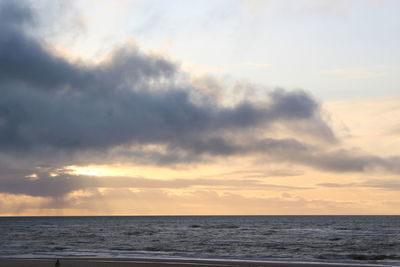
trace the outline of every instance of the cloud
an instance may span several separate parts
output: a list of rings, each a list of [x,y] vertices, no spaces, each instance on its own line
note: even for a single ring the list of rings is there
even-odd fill
[[[357,185],[356,183],[345,183],[341,184],[337,183],[321,183],[316,185],[318,186],[332,188],[338,188],[353,187]]]
[[[264,171],[252,170],[244,170],[228,172],[219,173],[214,175],[208,176],[205,177],[208,178],[216,178],[236,176],[240,175],[241,178],[252,178],[250,179],[256,178],[277,177],[284,177],[299,176],[303,174],[305,174],[304,173],[298,170],[292,169],[291,170],[287,169],[273,169],[271,170]]]
[[[310,166],[316,166],[318,169],[339,172],[363,172],[385,170],[390,172],[399,173],[400,171],[399,158],[395,157],[391,158],[383,158],[354,151],[338,149],[331,152],[318,152],[296,156],[298,161]]]
[[[18,195],[25,195],[39,197],[62,198],[75,191],[82,190],[94,190],[100,188],[124,188],[147,189],[186,189],[196,187],[201,187],[217,189],[242,190],[242,189],[253,190],[301,190],[310,189],[309,187],[293,186],[270,184],[265,183],[257,179],[212,179],[208,178],[186,179],[180,179],[160,180],[141,177],[99,177],[84,175],[74,175],[58,171],[53,173],[45,172],[40,172],[23,176],[21,172],[16,175],[4,175],[0,180],[0,193],[4,193]]]
[[[400,134],[400,127],[395,127],[393,128],[389,131],[388,132],[389,134],[396,135]]]
[[[76,202],[75,207],[83,209],[90,209],[94,203],[101,202],[108,206],[107,209],[114,209],[115,214],[122,213],[126,213],[128,209],[132,214],[160,214],[160,210],[156,207],[162,207],[161,214],[193,214],[192,208],[195,204],[198,214],[238,214],[239,211],[244,214],[312,214],[317,212],[323,210],[328,214],[338,213],[338,209],[343,209],[356,207],[357,203],[345,202],[340,202],[321,200],[306,200],[300,197],[294,196],[290,198],[272,197],[249,197],[234,193],[218,193],[212,190],[198,190],[181,195],[171,194],[161,190],[146,190],[138,192],[117,189],[94,194],[86,198],[79,198],[82,200]],[[119,207],[112,202],[118,199],[131,199],[129,206]],[[73,206],[73,199],[66,203],[66,206]]]
[[[276,162],[297,164],[324,171],[343,173],[350,172],[385,172],[400,173],[400,163],[398,157],[381,157],[372,155],[355,150],[350,150],[321,147],[306,144],[290,138],[288,139],[266,138],[257,140],[253,140],[240,144],[217,138],[206,142],[196,141],[186,142],[182,140],[176,146],[172,145],[166,151],[141,151],[141,153],[128,154],[133,157],[151,158],[161,165],[183,162],[188,163],[201,160],[207,160],[211,156],[219,157],[240,156],[256,156],[260,160],[266,163]],[[173,150],[173,153],[168,152]]]
[[[370,179],[363,182],[355,183],[324,183],[318,184],[318,186],[334,188],[340,188],[357,187],[372,188],[377,189],[392,190],[396,190],[394,191],[400,190],[400,182],[399,180],[391,179],[392,180],[384,179]]]
[[[340,142],[322,116],[320,104],[307,92],[300,90],[287,91],[282,89],[265,90],[260,99],[245,99],[229,104],[215,101],[212,95],[203,92],[188,80],[177,64],[159,55],[147,55],[131,44],[116,49],[103,61],[97,64],[69,61],[55,54],[47,46],[46,42],[35,35],[35,14],[24,2],[7,1],[2,3],[0,11],[6,15],[1,17],[0,58],[0,161],[15,161],[28,169],[39,164],[62,166],[81,163],[128,161],[145,164],[166,164],[193,163],[227,157],[255,156],[262,160],[298,164],[335,172],[363,172],[380,169],[393,172],[399,172],[398,158],[385,158],[332,147]],[[66,191],[54,191],[48,195],[59,195],[84,185],[74,177],[62,177],[58,180],[45,176],[30,183],[37,185],[39,181],[48,184],[61,182]],[[276,133],[277,126],[298,131],[283,137]],[[32,188],[32,194],[44,195],[45,187]],[[310,136],[311,143],[304,136]],[[322,145],[314,140],[322,140]]]
[[[21,1],[17,4],[13,3],[13,1],[6,1],[1,2],[0,17],[1,25],[8,28],[13,27],[19,27],[28,24],[32,24],[34,21],[34,15],[30,7],[27,2]]]
[[[236,193],[221,193],[211,190],[196,190],[177,195],[161,189],[150,189],[135,191],[122,188],[115,188],[101,191],[97,190],[90,191],[86,194],[72,195],[63,199],[46,199],[39,197],[31,197],[27,196],[18,198],[5,194],[0,194],[2,200],[0,204],[11,214],[22,213],[34,210],[48,215],[60,214],[59,210],[67,209],[75,214],[103,214],[130,215],[135,214],[150,215],[193,214],[193,207],[196,207],[197,214],[217,214],[221,215],[244,214],[318,214],[322,211],[326,214],[345,214],[363,213],[358,202],[332,201],[320,199],[310,200],[291,194],[286,194],[281,197],[263,196],[265,197],[246,196]],[[13,206],[8,203],[7,199],[13,199],[14,203],[18,203],[18,207]]]
[[[104,61],[96,65],[79,62],[70,62],[52,53],[46,46],[45,42],[30,34],[23,26],[33,15],[18,3],[9,1],[2,6],[2,13],[12,8],[13,18],[4,17],[6,23],[1,24],[0,53],[0,87],[2,94],[0,101],[0,148],[3,153],[22,151],[23,155],[40,151],[42,157],[51,156],[52,152],[61,150],[77,152],[88,150],[105,150],[120,146],[128,146],[154,144],[188,151],[192,153],[231,154],[239,150],[252,150],[252,144],[247,148],[239,148],[224,136],[228,134],[239,134],[255,129],[266,129],[274,123],[289,124],[293,121],[311,121],[324,130],[314,134],[332,140],[334,135],[319,117],[319,104],[306,92],[277,90],[267,92],[264,100],[260,104],[244,100],[233,106],[224,106],[217,103],[196,103],[192,98],[192,94],[195,90],[191,84],[179,82],[180,71],[177,65],[160,56],[143,54],[137,47],[127,46],[117,49]]]

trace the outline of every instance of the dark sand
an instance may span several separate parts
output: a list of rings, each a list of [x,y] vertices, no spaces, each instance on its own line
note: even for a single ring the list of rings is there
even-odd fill
[[[246,266],[251,267],[270,267],[274,266],[279,267],[350,267],[373,266],[384,266],[382,265],[373,265],[345,264],[299,263],[271,262],[260,262],[218,261],[196,260],[168,260],[120,259],[81,258],[75,259],[71,258],[66,259],[60,259],[61,264],[60,267],[126,267],[130,266],[135,267],[158,267],[156,266],[166,267],[242,267]],[[0,267],[50,267],[55,266],[56,259],[0,259]]]

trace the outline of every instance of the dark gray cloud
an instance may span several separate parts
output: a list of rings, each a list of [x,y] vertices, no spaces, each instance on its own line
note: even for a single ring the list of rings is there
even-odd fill
[[[3,177],[0,180],[1,187],[0,192],[2,193],[15,194],[20,194],[34,196],[52,197],[56,198],[58,197],[62,197],[68,193],[80,189],[87,189],[91,183],[90,181],[86,181],[81,179],[77,179],[73,176],[69,177],[65,176],[61,177],[53,177],[49,175],[40,175],[37,179],[29,178],[9,178]]]
[[[145,55],[135,48],[123,47],[114,51],[108,60],[97,65],[70,62],[50,52],[46,47],[44,42],[29,34],[23,26],[26,16],[33,16],[27,9],[19,6],[20,2],[7,1],[2,8],[2,13],[12,10],[12,18],[4,17],[8,23],[1,24],[0,51],[0,88],[2,95],[0,102],[0,150],[7,151],[43,149],[65,150],[108,149],[119,145],[150,144],[160,144],[213,154],[233,154],[236,149],[223,135],[227,132],[239,133],[246,130],[265,127],[275,122],[289,123],[293,120],[313,120],[319,118],[319,104],[307,94],[301,91],[288,92],[283,90],[278,90],[270,92],[264,104],[259,104],[243,101],[232,107],[226,107],[214,104],[196,103],[191,100],[192,85],[188,84],[178,84],[175,78],[179,73],[176,65],[158,56]],[[335,138],[330,131],[331,139]]]
[[[1,1],[0,18],[0,22],[3,27],[20,27],[25,25],[34,23],[34,15],[30,7],[27,2],[21,1],[17,2],[9,0]]]
[[[48,49],[46,42],[35,35],[35,14],[23,1],[2,1],[0,8],[0,160],[16,161],[28,169],[39,164],[49,164],[53,167],[74,164],[132,160],[137,163],[164,164],[189,163],[220,157],[243,155],[256,155],[266,162],[273,161],[301,164],[324,170],[340,172],[363,172],[376,168],[399,173],[398,160],[359,154],[344,150],[326,150],[327,146],[339,143],[333,132],[321,116],[319,103],[307,93],[301,90],[287,91],[279,89],[265,92],[265,99],[253,100],[245,99],[231,106],[223,105],[217,101],[197,101],[200,90],[188,81],[181,78],[182,74],[177,64],[160,56],[143,54],[137,47],[127,46],[118,48],[104,61],[98,64],[71,62],[55,54]],[[290,127],[294,126],[300,131],[291,137],[277,139],[273,134],[275,125]],[[323,147],[312,145],[302,140],[302,135],[308,135],[325,142]],[[81,189],[82,185],[71,176],[63,186],[67,192],[74,190],[73,183]],[[42,177],[40,181],[50,184],[51,177]],[[210,96],[204,95],[201,99],[210,99]],[[154,145],[159,149],[150,149]]]

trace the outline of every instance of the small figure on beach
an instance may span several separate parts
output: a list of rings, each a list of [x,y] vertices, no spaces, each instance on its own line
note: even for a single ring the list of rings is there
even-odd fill
[[[58,258],[55,264],[56,267],[59,267],[61,264]]]

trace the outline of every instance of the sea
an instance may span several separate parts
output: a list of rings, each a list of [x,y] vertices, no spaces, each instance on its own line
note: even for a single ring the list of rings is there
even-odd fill
[[[349,263],[395,266],[400,266],[400,216],[126,216],[102,216],[100,217],[0,217],[0,258],[42,258],[85,257],[153,259],[189,259],[262,261]]]

